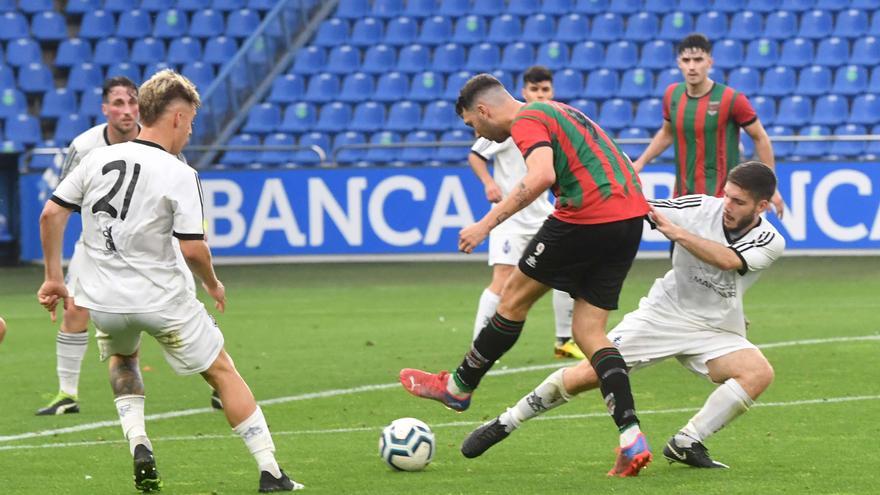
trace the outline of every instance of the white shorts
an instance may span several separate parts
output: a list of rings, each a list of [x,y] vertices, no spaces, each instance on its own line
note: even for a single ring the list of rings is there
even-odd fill
[[[684,366],[693,372],[708,378],[707,361],[744,349],[757,349],[757,347],[742,336],[733,333],[697,327],[684,321],[674,321],[669,317],[640,309],[626,315],[622,321],[608,334],[608,338],[620,352],[629,367],[635,370],[655,364],[673,356]]]
[[[81,263],[82,257],[86,256],[82,238],[80,235],[74,246],[73,253],[67,267],[65,283],[70,297],[73,297],[75,303],[75,292],[74,290],[79,272],[78,266]]]
[[[162,346],[166,360],[177,374],[185,375],[203,372],[215,361],[224,345],[224,339],[220,330],[201,302],[193,297],[183,301],[180,305],[159,312],[121,314],[90,310],[91,316],[96,328],[96,336],[102,362],[114,354],[131,355],[139,349],[141,331],[151,334]]]
[[[531,241],[533,234],[498,233],[492,232],[489,237],[489,247],[488,264],[492,266],[497,264],[517,266],[522,255],[529,242]]]

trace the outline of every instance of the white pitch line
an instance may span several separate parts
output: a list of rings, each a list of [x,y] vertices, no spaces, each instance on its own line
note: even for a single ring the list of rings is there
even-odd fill
[[[392,383],[367,385],[343,389],[335,389],[257,401],[261,405],[269,405],[363,393],[399,387],[399,383]],[[118,425],[118,421],[114,419],[49,430],[45,430],[4,436],[0,436],[0,443],[55,435],[88,431],[106,427],[113,427]],[[779,342],[759,345],[762,349],[833,343],[863,341],[880,341],[880,335],[865,335],[867,336],[837,337],[822,339],[811,339]],[[147,422],[214,412],[212,408],[195,408],[191,409],[152,414],[144,417]],[[526,366],[492,371],[488,375],[497,376],[560,368],[566,366],[559,362],[550,364]]]
[[[880,395],[839,397],[779,402],[756,403],[751,407],[786,407],[825,404],[833,404],[860,401],[880,400]],[[91,441],[69,442],[46,444],[33,444],[0,446],[0,451],[23,450],[31,450],[49,448],[58,448],[126,444],[126,440],[112,440],[110,441]],[[340,428],[312,430],[272,431],[272,436],[294,436],[370,432],[380,432],[384,426]],[[210,434],[206,435],[160,437],[153,438],[154,442],[216,440],[238,439],[238,435],[230,434]],[[595,413],[543,416],[534,419],[538,421],[548,421],[573,420],[609,417],[605,411]],[[640,410],[638,415],[651,415],[694,412],[700,409],[696,407],[653,410]],[[465,426],[475,426],[483,423],[479,421],[459,421],[433,424],[432,429]]]

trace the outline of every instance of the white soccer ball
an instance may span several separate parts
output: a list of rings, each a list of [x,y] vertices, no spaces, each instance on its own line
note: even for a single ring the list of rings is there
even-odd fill
[[[433,460],[435,441],[435,437],[428,425],[418,419],[406,417],[395,420],[383,429],[379,442],[379,454],[388,465],[397,470],[410,471],[418,471],[423,469]]]

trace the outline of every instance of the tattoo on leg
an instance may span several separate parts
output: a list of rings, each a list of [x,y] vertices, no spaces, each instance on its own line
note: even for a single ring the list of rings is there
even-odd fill
[[[144,387],[142,377],[139,369],[137,357],[117,357],[110,367],[110,382],[115,396],[128,395],[144,395]]]

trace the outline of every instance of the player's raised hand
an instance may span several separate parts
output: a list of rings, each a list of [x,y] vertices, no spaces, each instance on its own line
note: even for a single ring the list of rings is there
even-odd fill
[[[62,281],[46,280],[41,286],[37,293],[39,303],[50,313],[51,321],[55,322],[57,320],[56,313],[56,308],[60,298],[63,302],[63,308],[69,309],[69,294],[65,285]]]
[[[459,234],[459,240],[458,245],[459,251],[469,254],[489,235],[489,230],[480,221],[462,229]]]
[[[203,287],[208,293],[215,301],[215,306],[221,313],[225,311],[226,299],[225,292],[225,288],[223,284],[218,279],[215,285],[210,286],[204,282],[202,283]]]

